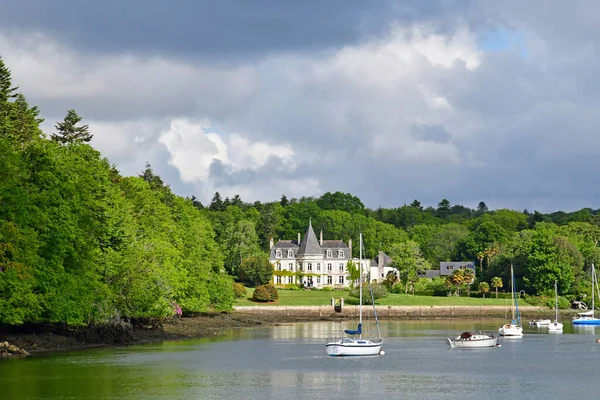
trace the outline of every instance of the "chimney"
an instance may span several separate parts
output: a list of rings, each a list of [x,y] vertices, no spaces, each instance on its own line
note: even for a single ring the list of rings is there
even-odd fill
[[[350,257],[352,260],[352,239],[349,239],[348,242],[348,246],[350,250]]]
[[[381,251],[379,251],[378,254],[378,267],[380,271],[383,271],[384,263],[384,253]]]
[[[271,236],[269,243],[270,250],[271,248],[272,250],[272,248],[274,245],[274,240]]]
[[[301,241],[301,235],[299,231],[298,234],[298,245]]]
[[[323,233],[321,229],[320,234],[320,244],[322,247],[323,243]]]

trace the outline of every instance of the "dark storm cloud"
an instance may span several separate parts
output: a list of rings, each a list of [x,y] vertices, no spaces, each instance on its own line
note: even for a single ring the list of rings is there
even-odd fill
[[[312,50],[353,43],[366,35],[378,36],[393,21],[413,21],[461,11],[469,4],[467,0],[411,0],[407,1],[319,0],[286,1],[276,0],[230,0],[222,1],[200,0],[115,0],[93,1],[69,0],[4,0],[0,8],[0,26],[6,29],[47,32],[83,52],[117,52],[128,51],[136,53],[167,54],[188,58],[209,58],[226,56],[244,58],[251,54],[284,51]]]

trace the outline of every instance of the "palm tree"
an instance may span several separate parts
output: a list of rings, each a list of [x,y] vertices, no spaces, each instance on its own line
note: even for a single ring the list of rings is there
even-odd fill
[[[475,277],[475,274],[473,270],[469,268],[465,268],[463,271],[463,279],[465,283],[466,281],[468,292],[468,297],[470,297],[470,286],[473,282]]]
[[[455,284],[457,288],[456,292],[456,296],[459,296],[460,290],[460,285],[464,282],[465,278],[464,273],[465,270],[461,269],[456,269],[451,276],[451,280],[453,284]]]
[[[493,277],[491,283],[493,288],[495,288],[496,294],[496,300],[498,297],[498,288],[503,287],[503,283],[501,278],[499,277]]]
[[[490,288],[488,283],[486,282],[480,282],[478,285],[478,290],[483,294],[483,298],[485,298],[485,294],[488,293]]]
[[[482,277],[483,273],[483,267],[482,262],[485,257],[485,252],[483,251],[479,251],[476,256],[479,261],[480,270],[480,274]]]

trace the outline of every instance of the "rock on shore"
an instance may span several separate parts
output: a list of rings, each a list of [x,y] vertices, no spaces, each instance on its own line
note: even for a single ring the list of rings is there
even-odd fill
[[[0,342],[0,357],[10,356],[15,355],[30,355],[28,354],[30,353],[25,350],[14,345],[10,344],[6,341],[2,342]]]

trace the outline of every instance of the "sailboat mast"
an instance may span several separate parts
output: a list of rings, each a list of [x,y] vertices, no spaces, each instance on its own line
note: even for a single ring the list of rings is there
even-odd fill
[[[595,284],[597,284],[596,281],[596,276],[594,264],[592,262],[592,318],[596,317],[595,316],[594,313],[595,315],[594,308],[595,310],[594,302],[595,298],[594,289]]]
[[[515,318],[515,301],[514,282],[514,278],[513,267],[511,264],[511,302],[512,320],[514,324]]]
[[[558,322],[558,305],[557,288],[557,280],[555,280],[555,322]]]
[[[359,235],[359,324],[362,324],[362,290],[362,278],[363,280],[362,273],[362,231]],[[362,332],[359,337],[362,338]]]

